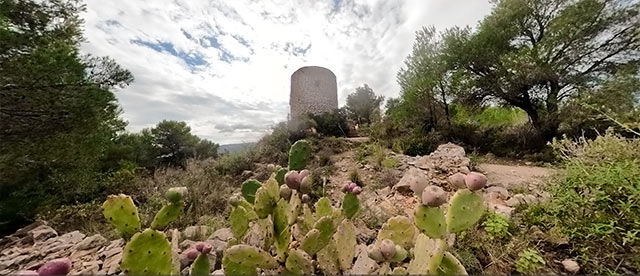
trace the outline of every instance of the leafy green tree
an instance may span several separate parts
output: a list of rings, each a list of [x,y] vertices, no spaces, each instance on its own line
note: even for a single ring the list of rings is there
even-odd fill
[[[120,110],[112,90],[128,85],[133,79],[131,73],[119,67],[112,59],[80,55],[79,48],[82,39],[82,21],[79,15],[85,8],[76,0],[63,1],[0,0],[0,141],[0,227],[20,225],[12,222],[30,219],[39,209],[63,203],[90,200],[102,190],[103,176],[101,162],[117,133],[124,129],[125,123],[119,118]]]
[[[384,96],[376,96],[373,90],[366,84],[362,86],[357,88],[355,92],[347,96],[347,100],[346,107],[348,114],[348,116],[359,124],[369,124],[371,115],[375,110],[379,110],[381,102],[384,100]]]
[[[150,130],[153,140],[153,144],[157,149],[157,159],[160,165],[179,167],[185,167],[187,158],[198,158],[202,159],[217,156],[218,145],[207,140],[202,140],[191,133],[191,128],[184,122],[180,122],[167,120],[163,120]]]
[[[452,29],[446,35],[444,53],[449,67],[468,76],[473,82],[473,89],[468,90],[466,96],[475,99],[495,99],[525,110],[533,124],[548,140],[556,135],[561,119],[561,110],[563,103],[572,98],[577,97],[588,88],[599,86],[621,68],[638,66],[640,59],[640,2],[619,0],[495,0],[495,7],[490,15],[483,20],[475,32],[468,29]]]

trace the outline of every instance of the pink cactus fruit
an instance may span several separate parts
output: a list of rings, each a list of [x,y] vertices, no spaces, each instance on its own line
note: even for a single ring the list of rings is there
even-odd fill
[[[70,258],[60,258],[58,259],[54,259],[49,261],[43,265],[38,269],[38,275],[42,276],[61,275],[65,275],[69,273],[71,269],[72,265]]]
[[[285,184],[290,188],[296,190],[299,188],[300,184],[298,171],[290,171],[285,174]]]
[[[196,259],[199,253],[197,249],[193,248],[192,248],[188,250],[187,250],[185,254],[188,259],[192,261]]]
[[[421,200],[422,198],[422,204],[431,207],[437,207],[445,203],[447,198],[446,192],[441,188],[441,187],[432,185],[433,186],[430,186],[426,187],[422,193]]]
[[[350,191],[355,195],[359,195],[362,191],[362,190],[359,186],[357,186],[355,187]]]
[[[396,251],[395,245],[392,241],[388,239],[384,239],[379,245],[382,256],[387,260],[388,260],[395,255]]]
[[[476,172],[471,172],[465,176],[465,183],[468,189],[472,191],[475,191],[484,188],[487,182],[487,177],[483,174]]]
[[[463,189],[466,187],[465,180],[465,174],[458,172],[448,177],[448,181],[451,185],[457,189]]]

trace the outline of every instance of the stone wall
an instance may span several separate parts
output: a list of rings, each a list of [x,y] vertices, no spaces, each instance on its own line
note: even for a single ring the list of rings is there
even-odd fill
[[[308,113],[319,114],[332,111],[338,108],[337,91],[337,84],[335,74],[326,68],[313,66],[303,67],[294,72],[291,77],[290,106],[290,118],[293,120],[302,116]]]

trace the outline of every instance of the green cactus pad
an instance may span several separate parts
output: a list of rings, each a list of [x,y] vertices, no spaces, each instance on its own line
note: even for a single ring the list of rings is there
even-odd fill
[[[230,261],[230,260],[225,254],[222,260],[222,265],[224,269],[224,274],[227,275],[257,275],[256,267],[255,266],[251,266],[243,265]]]
[[[243,182],[241,187],[241,191],[242,195],[249,203],[254,204],[255,199],[255,195],[257,191],[262,185],[258,180],[252,179],[250,179]]]
[[[259,225],[260,232],[263,240],[262,247],[263,250],[269,250],[274,241],[273,224],[272,220],[268,218],[264,218],[266,219],[260,219],[255,222]]]
[[[468,275],[467,271],[459,260],[449,252],[446,252],[443,257],[438,269],[438,273],[441,275]]]
[[[327,245],[330,241],[332,236],[335,232],[336,228],[331,217],[323,217],[318,220],[311,231],[309,231],[302,242],[301,247],[303,250],[311,255],[315,254]]]
[[[304,140],[299,140],[292,145],[289,152],[289,170],[301,170],[305,168],[310,158],[311,154],[311,147],[308,141]]]
[[[316,202],[315,207],[315,213],[317,218],[321,218],[325,216],[331,216],[333,213],[333,208],[329,199],[325,197],[322,197]]]
[[[277,181],[276,181],[274,177],[272,177],[267,180],[263,186],[267,189],[268,193],[274,200],[274,203],[278,201],[280,197],[280,187]]]
[[[134,275],[167,275],[171,273],[172,266],[171,257],[171,245],[163,233],[152,229],[147,229],[140,233],[136,233],[127,244],[123,250],[121,269],[125,274]]]
[[[316,219],[314,215],[307,204],[305,204],[307,203],[303,204],[302,214],[303,222],[300,226],[301,226],[301,230],[304,233],[308,232],[315,225]]]
[[[314,274],[314,270],[311,258],[308,254],[303,251],[296,249],[290,251],[285,263],[286,269],[290,272],[297,275],[309,275]]]
[[[416,210],[414,216],[415,223],[418,229],[428,236],[432,238],[443,238],[447,233],[445,217],[443,210],[439,207],[430,207],[422,205],[418,205]]]
[[[247,213],[247,217],[249,221],[252,221],[258,219],[258,217],[256,213],[252,204],[247,201],[243,198],[239,200],[238,206],[241,206],[246,209],[245,210]]]
[[[272,269],[278,266],[278,262],[266,252],[256,247],[242,244],[236,245],[229,248],[223,253],[230,261],[241,265],[257,267],[264,269]]]
[[[287,210],[288,223],[289,225],[293,225],[295,223],[298,216],[299,215],[302,203],[300,198],[297,193],[297,191],[293,190],[292,193]]]
[[[281,185],[285,184],[284,179],[285,174],[289,171],[285,168],[281,168],[277,170],[275,174],[275,178],[279,185]]]
[[[210,268],[210,264],[208,256],[205,254],[199,254],[198,256],[193,263],[191,269],[191,274],[189,275],[210,275],[211,271]]]
[[[275,199],[270,195],[268,191],[264,186],[258,189],[255,195],[254,209],[259,219],[260,218],[265,218],[272,213],[276,205]]]
[[[273,219],[274,239],[276,250],[279,260],[284,260],[284,255],[291,241],[291,231],[288,223],[287,212],[288,207],[287,203],[284,199],[280,199],[278,202],[273,214]]]
[[[447,246],[445,241],[441,239],[432,239],[421,233],[417,237],[415,246],[413,250],[413,258],[410,262],[408,268],[408,274],[413,275],[419,274],[422,275],[433,275],[437,273],[438,267],[442,259]]]
[[[248,229],[249,221],[246,209],[239,205],[233,209],[229,217],[229,221],[231,230],[235,238],[239,240],[243,238]]]
[[[467,229],[476,223],[482,216],[484,212],[484,205],[482,196],[478,194],[474,193],[467,189],[458,190],[451,199],[449,207],[447,211],[446,218],[447,230],[452,233],[458,233]]]
[[[402,216],[396,216],[388,219],[383,225],[377,236],[377,241],[379,242],[385,239],[390,239],[396,244],[400,245],[405,248],[406,248],[412,244],[414,239],[415,231],[413,224],[409,218]]]
[[[346,193],[343,199],[342,208],[344,214],[347,218],[351,218],[358,212],[359,208],[359,200],[356,195],[355,195],[351,193]]]
[[[138,211],[131,198],[131,197],[121,194],[119,195],[110,195],[102,206],[104,215],[107,221],[113,225],[123,238],[128,239],[140,230],[140,220]]]
[[[336,242],[332,241],[316,254],[317,258],[318,266],[325,275],[338,275],[340,271],[339,261],[337,257],[339,253],[336,248]]]
[[[177,203],[170,202],[169,204],[164,206],[156,215],[153,220],[150,227],[153,229],[160,230],[166,227],[170,223],[177,219],[182,213],[184,208],[182,201]]]
[[[401,262],[407,258],[408,254],[408,252],[403,248],[399,245],[395,245],[396,251],[396,252],[392,257],[390,260],[390,262]]]
[[[407,275],[408,273],[407,274],[407,269],[403,267],[397,267],[395,268],[394,268],[391,274],[394,275]]]
[[[338,260],[342,271],[346,271],[351,268],[355,254],[357,243],[355,229],[355,227],[351,221],[347,219],[343,219],[336,231],[333,237],[337,251]]]
[[[173,187],[168,189],[168,190],[165,194],[165,196],[169,201],[173,203],[177,203],[181,201],[186,195],[188,191],[186,187]]]

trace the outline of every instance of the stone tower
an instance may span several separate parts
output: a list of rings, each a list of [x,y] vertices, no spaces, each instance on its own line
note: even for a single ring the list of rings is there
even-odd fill
[[[338,108],[337,91],[337,84],[335,74],[326,68],[315,66],[301,67],[293,73],[291,77],[290,104],[290,118],[294,120],[308,113],[319,114],[326,112],[330,112]]]

